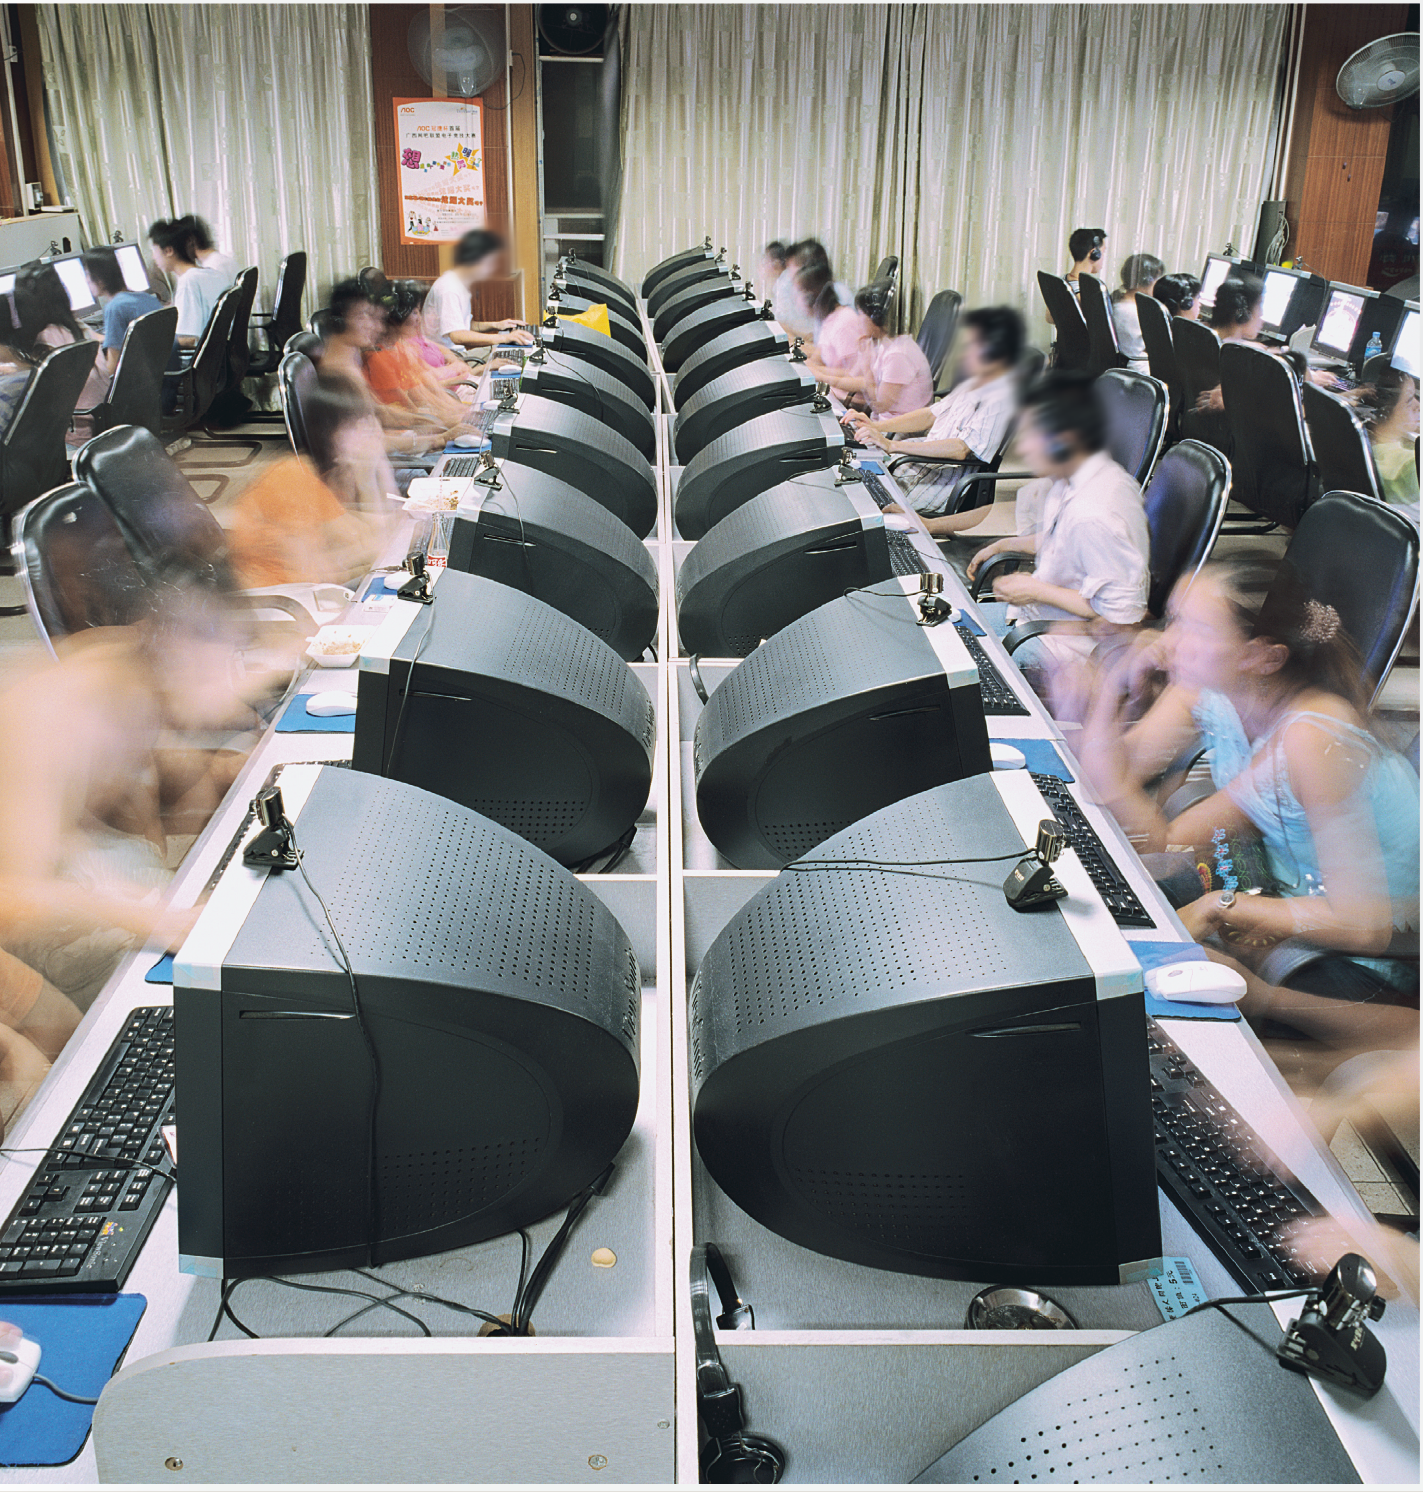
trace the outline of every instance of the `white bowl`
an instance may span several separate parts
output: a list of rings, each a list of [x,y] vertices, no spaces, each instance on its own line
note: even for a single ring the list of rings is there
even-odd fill
[[[350,668],[357,663],[362,648],[373,630],[370,626],[358,627],[329,625],[321,627],[307,644],[306,655],[317,667],[332,668]]]

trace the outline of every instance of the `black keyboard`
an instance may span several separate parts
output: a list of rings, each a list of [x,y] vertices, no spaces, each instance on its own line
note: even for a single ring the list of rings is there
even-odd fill
[[[885,533],[892,573],[896,577],[929,573],[930,567],[916,548],[912,534],[886,527]]]
[[[440,470],[439,476],[447,477],[469,477],[477,474],[481,465],[479,456],[449,456]]]
[[[160,1126],[172,1120],[174,1083],[174,1027],[171,1007],[141,1007],[131,1013],[0,1235],[0,1297],[80,1292],[106,1295],[120,1290],[164,1202],[170,1184]]]
[[[1158,1183],[1202,1235],[1237,1282],[1250,1292],[1276,1290],[1315,1282],[1329,1267],[1328,1261],[1313,1261],[1281,1236],[1297,1220],[1322,1215],[1324,1210],[1312,1195],[1288,1175],[1272,1153],[1154,1020],[1148,1020],[1148,1040]]]
[[[529,349],[522,345],[512,345],[508,346],[497,346],[493,351],[492,356],[504,361],[517,362],[521,370],[525,363]],[[508,377],[517,378],[518,374],[511,371],[503,373],[496,370],[492,373],[495,378]]]
[[[876,474],[860,467],[860,473],[866,488],[877,505],[882,509],[896,500],[895,496],[885,487]]]
[[[1118,926],[1148,928],[1157,926],[1119,870],[1062,780],[1050,774],[1032,772],[1031,776],[1055,818],[1062,825],[1067,841],[1077,855]]]
[[[977,635],[962,625],[956,629],[978,671],[981,695],[985,715],[1027,715],[1031,712],[1016,696],[983,648]]]

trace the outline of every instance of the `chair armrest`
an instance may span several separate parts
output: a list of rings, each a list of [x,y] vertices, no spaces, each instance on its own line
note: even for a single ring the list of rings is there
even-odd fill
[[[1020,569],[1029,556],[1018,551],[1000,551],[979,567],[971,585],[971,598],[977,601],[986,590],[991,590],[992,583],[1000,575],[1006,575]]]
[[[1049,633],[1054,625],[1050,620],[1016,621],[1002,639],[1006,650],[1010,656],[1028,640]]]
[[[964,461],[959,458],[936,455],[920,455],[908,452],[902,452],[887,456],[886,469],[892,475],[896,466],[906,462],[912,462],[936,465],[963,465]]]

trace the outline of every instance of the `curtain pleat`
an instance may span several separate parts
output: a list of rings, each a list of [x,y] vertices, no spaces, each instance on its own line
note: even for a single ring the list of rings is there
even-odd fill
[[[115,228],[140,241],[153,219],[193,210],[209,221],[219,246],[262,272],[262,296],[270,297],[282,255],[299,248],[308,252],[308,308],[315,307],[331,283],[375,259],[378,230],[368,7],[355,4],[307,5],[103,4],[37,6],[45,84],[60,167],[90,242],[106,242]]]
[[[822,237],[839,278],[861,284],[887,253],[901,258],[901,315],[913,326],[936,290],[957,288],[969,304],[1012,303],[1027,316],[1034,341],[1047,338],[1035,271],[1066,268],[1066,239],[1074,226],[1105,226],[1109,238],[1103,276],[1115,285],[1122,260],[1134,252],[1158,253],[1172,269],[1198,269],[1208,250],[1251,245],[1264,186],[1286,5],[631,5],[625,22],[624,170],[617,272],[634,279],[663,257],[710,236],[753,264],[769,238]]]

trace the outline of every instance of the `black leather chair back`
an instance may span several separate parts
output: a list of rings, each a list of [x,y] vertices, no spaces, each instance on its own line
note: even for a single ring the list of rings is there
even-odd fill
[[[1141,331],[1151,375],[1166,386],[1171,401],[1170,434],[1174,434],[1179,425],[1181,412],[1186,406],[1185,384],[1172,335],[1171,314],[1165,305],[1153,296],[1137,293],[1135,299]]]
[[[283,347],[283,356],[298,352],[314,362],[318,362],[324,349],[322,338],[313,332],[300,330],[287,339]]]
[[[1305,511],[1285,550],[1285,560],[1311,597],[1338,610],[1342,625],[1361,652],[1368,682],[1375,694],[1393,664],[1418,603],[1419,577],[1419,531],[1400,510],[1362,494],[1329,490]]]
[[[173,356],[178,315],[176,307],[167,306],[136,318],[128,325],[108,394],[93,413],[94,429],[102,431],[123,425],[139,426],[157,435],[162,425],[161,403],[164,374]]]
[[[333,314],[329,307],[315,310],[307,320],[307,330],[321,339],[323,344],[333,329],[334,319]]]
[[[167,374],[168,379],[176,381],[180,390],[179,408],[163,423],[166,433],[190,428],[204,417],[226,383],[233,324],[243,290],[239,281],[219,297],[196,348],[191,364],[181,372]]]
[[[1157,380],[1129,369],[1117,368],[1102,374],[1092,386],[1106,426],[1106,447],[1112,458],[1144,486],[1156,462],[1164,442],[1169,403],[1166,387]]]
[[[38,630],[49,644],[92,627],[130,625],[152,612],[153,594],[111,511],[85,483],[71,483],[59,486],[28,504],[15,518],[15,554],[26,589],[27,606]]]
[[[1124,367],[1127,360],[1120,354],[1109,295],[1101,281],[1094,276],[1084,273],[1078,276],[1079,303],[1088,332],[1089,354],[1088,371],[1095,376],[1114,368]]]
[[[235,305],[229,339],[227,379],[225,387],[234,390],[239,388],[251,365],[251,354],[249,342],[250,322],[258,285],[258,269],[249,267],[240,272],[233,284],[239,293]]]
[[[1017,382],[1020,401],[1044,372],[1047,361],[1046,355],[1041,349],[1031,346],[1026,346],[1016,366],[1014,375]]]
[[[1300,387],[1292,369],[1280,357],[1250,342],[1228,341],[1220,349],[1221,391],[1233,445],[1231,453],[1235,478],[1234,499],[1270,521],[1293,529],[1320,490],[1305,426]]]
[[[154,585],[196,583],[222,592],[232,589],[224,531],[153,433],[132,425],[105,431],[85,444],[75,457],[75,476],[97,494],[113,514],[139,566]]]
[[[1040,290],[1054,325],[1056,335],[1054,367],[1067,369],[1085,369],[1089,365],[1091,352],[1087,326],[1077,299],[1064,277],[1040,271],[1038,275]]]
[[[1210,555],[1227,506],[1231,482],[1230,463],[1217,449],[1189,438],[1176,444],[1162,456],[1143,496],[1150,539],[1150,586],[1147,604],[1150,615],[1161,618],[1172,589],[1181,579],[1193,577]]]
[[[1219,366],[1221,345],[1213,331],[1196,320],[1172,316],[1169,323],[1174,348],[1184,387],[1183,410],[1191,408],[1202,393],[1220,384]]]
[[[99,350],[99,343],[87,340],[55,348],[32,374],[8,427],[0,439],[0,521],[8,541],[10,523],[16,513],[42,494],[68,481],[70,467],[64,437]]]
[[[307,254],[303,251],[296,251],[284,257],[280,266],[269,336],[270,346],[283,349],[288,339],[302,330],[301,309],[307,272]]]
[[[916,341],[928,361],[935,389],[940,388],[940,382],[953,341],[962,305],[962,294],[953,290],[944,290],[936,294],[929,303],[916,335]]]
[[[1302,404],[1322,490],[1359,492],[1383,500],[1382,484],[1369,436],[1350,405],[1336,395],[1307,381],[1302,387]]]
[[[289,352],[283,359],[278,371],[278,390],[287,432],[294,452],[299,455],[309,454],[309,443],[302,413],[302,401],[315,385],[317,376],[316,367],[310,358],[299,352]]]

